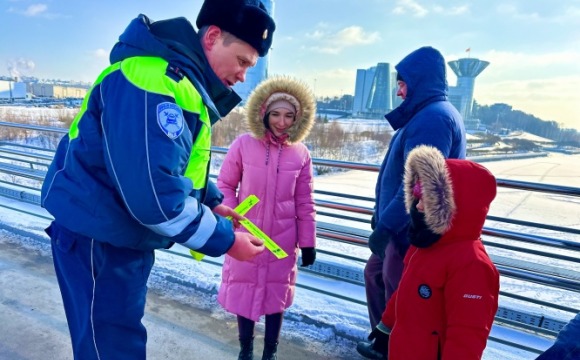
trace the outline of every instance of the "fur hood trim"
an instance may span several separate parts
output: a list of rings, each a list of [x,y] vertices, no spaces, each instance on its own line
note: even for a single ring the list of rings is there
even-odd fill
[[[298,143],[305,139],[308,135],[315,121],[316,107],[315,97],[306,84],[298,80],[285,76],[277,76],[269,78],[258,85],[248,99],[246,106],[246,123],[248,128],[255,138],[262,139],[265,137],[266,129],[263,121],[265,110],[270,101],[270,97],[274,94],[284,93],[289,94],[299,102],[299,109],[294,123],[288,130],[288,143]]]
[[[409,154],[406,161],[404,178],[405,206],[409,214],[412,205],[417,199],[413,192],[413,188],[419,179],[421,180],[422,196],[426,224],[432,232],[442,235],[451,227],[453,218],[456,211],[456,207],[451,179],[443,154],[437,149],[431,146],[422,145],[413,149]]]

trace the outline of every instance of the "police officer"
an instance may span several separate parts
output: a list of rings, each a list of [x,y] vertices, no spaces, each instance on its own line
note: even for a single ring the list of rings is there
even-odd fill
[[[268,52],[276,25],[261,2],[254,0],[205,0],[196,21],[198,31],[183,17],[155,22],[141,14],[129,24],[110,54],[111,65],[102,72],[85,98],[80,111],[60,143],[42,187],[42,204],[55,218],[47,231],[51,238],[54,263],[70,331],[75,359],[145,359],[147,333],[141,322],[144,313],[148,278],[154,262],[154,250],[169,247],[175,242],[211,257],[226,253],[239,260],[250,259],[265,249],[260,240],[246,233],[234,233],[233,223],[224,217],[233,215],[235,223],[240,219],[231,208],[221,204],[222,195],[208,178],[212,124],[230,112],[241,100],[231,88],[236,82],[245,80],[246,71]]]

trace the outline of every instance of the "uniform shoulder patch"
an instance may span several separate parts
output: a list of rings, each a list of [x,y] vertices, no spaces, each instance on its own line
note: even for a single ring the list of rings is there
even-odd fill
[[[169,102],[164,102],[157,105],[157,121],[159,125],[162,130],[169,138],[173,140],[180,136],[184,129],[184,118],[182,109],[177,105],[173,103]]]

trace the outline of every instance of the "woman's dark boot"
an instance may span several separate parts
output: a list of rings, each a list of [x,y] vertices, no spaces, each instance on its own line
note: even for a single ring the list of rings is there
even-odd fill
[[[240,339],[240,345],[241,349],[238,358],[238,360],[253,360],[253,343],[254,337],[247,339]]]
[[[264,347],[262,358],[262,360],[277,360],[277,354],[276,356],[277,350],[278,342],[265,342]]]

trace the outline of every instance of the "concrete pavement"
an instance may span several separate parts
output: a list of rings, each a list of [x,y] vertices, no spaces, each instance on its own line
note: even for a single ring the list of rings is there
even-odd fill
[[[0,359],[15,360],[72,360],[69,335],[64,312],[51,258],[46,252],[29,249],[16,242],[6,240],[6,232],[0,230]],[[148,330],[149,341],[147,349],[148,359],[184,360],[189,359],[236,359],[238,351],[237,330],[234,318],[230,321],[221,320],[211,316],[208,311],[187,305],[149,290],[147,308],[144,323]],[[322,359],[357,359],[357,355],[330,356],[307,350],[315,348],[317,344],[303,344],[301,340],[283,338],[279,348],[279,359],[313,360]],[[255,358],[260,359],[263,337],[257,332]]]

